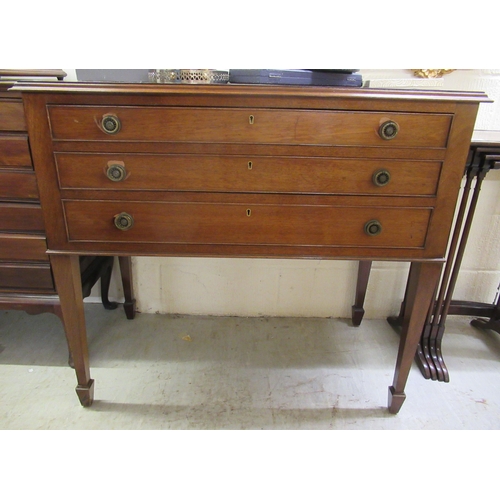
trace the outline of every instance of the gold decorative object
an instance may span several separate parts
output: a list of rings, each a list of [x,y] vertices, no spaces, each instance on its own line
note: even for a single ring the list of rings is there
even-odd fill
[[[180,83],[187,84],[226,84],[229,80],[229,72],[227,71],[206,69],[157,69],[148,71],[149,83],[176,84]]]
[[[450,73],[456,70],[452,69],[414,69],[413,71],[415,76],[423,78],[439,78],[446,74]]]

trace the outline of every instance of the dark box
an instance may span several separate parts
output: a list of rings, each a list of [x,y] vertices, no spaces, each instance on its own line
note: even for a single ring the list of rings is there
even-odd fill
[[[260,84],[295,85],[334,86],[361,87],[363,82],[361,74],[353,73],[357,70],[293,70],[252,69],[229,69],[229,83]]]

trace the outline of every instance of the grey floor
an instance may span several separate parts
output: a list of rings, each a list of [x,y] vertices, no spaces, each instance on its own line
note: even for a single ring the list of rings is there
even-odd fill
[[[389,429],[500,429],[500,334],[473,329],[466,317],[449,317],[443,348],[451,379],[449,384],[425,380],[414,364],[406,388],[407,398],[398,416],[387,412],[387,387],[391,385],[399,336],[384,320],[365,320],[360,328],[352,328],[349,320],[337,319],[205,317],[138,314],[133,321],[126,320],[123,310],[106,311],[98,304],[85,304],[92,376],[95,380],[95,401],[91,408],[80,407],[75,391],[76,380],[73,370],[67,366],[67,351],[63,329],[57,317],[50,314],[32,316],[16,311],[0,311],[0,429]]]

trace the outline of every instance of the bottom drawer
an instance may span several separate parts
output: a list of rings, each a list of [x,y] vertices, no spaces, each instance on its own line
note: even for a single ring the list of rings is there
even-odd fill
[[[432,210],[428,207],[422,208],[380,207],[353,207],[322,205],[294,205],[218,203],[75,201],[68,200],[64,202],[69,241],[206,244],[252,245],[378,247],[405,248],[423,248]],[[115,226],[115,218],[120,214],[126,214],[119,218],[126,227],[127,221],[132,226],[124,231]],[[376,221],[369,231],[366,224],[371,221]]]
[[[52,292],[55,290],[51,271],[49,264],[44,264],[0,263],[0,289],[4,289],[20,291],[23,290],[29,291]]]

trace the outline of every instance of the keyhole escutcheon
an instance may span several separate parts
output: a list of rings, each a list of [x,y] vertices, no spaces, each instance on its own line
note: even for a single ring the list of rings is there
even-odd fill
[[[247,209],[246,212],[246,214],[249,218],[251,215],[251,209]]]
[[[253,125],[255,120],[254,115],[250,115],[249,117],[249,121],[250,125]]]

